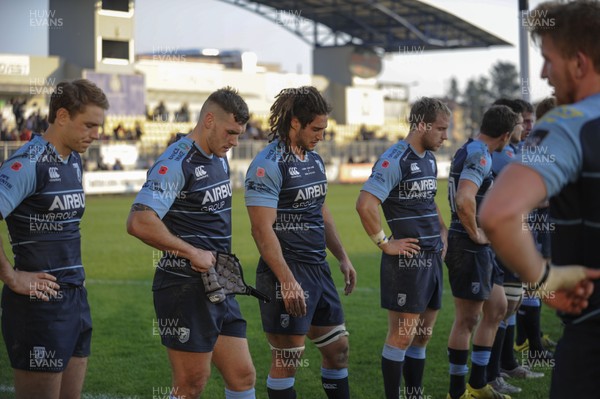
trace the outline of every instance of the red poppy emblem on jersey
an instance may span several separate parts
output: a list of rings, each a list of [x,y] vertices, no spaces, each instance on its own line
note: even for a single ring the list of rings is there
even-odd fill
[[[158,172],[161,175],[165,175],[167,172],[168,171],[168,167],[164,166],[161,166]]]
[[[22,165],[20,162],[17,161],[15,162],[11,165],[11,169],[15,171],[19,171],[21,169]]]
[[[265,175],[265,169],[261,167],[258,167],[256,172],[256,176],[259,177],[264,177]]]
[[[482,166],[486,166],[487,162],[486,158],[484,157],[482,157],[480,161],[480,165]]]
[[[382,162],[381,166],[384,168],[388,168],[389,164],[390,164],[388,160],[386,160]]]

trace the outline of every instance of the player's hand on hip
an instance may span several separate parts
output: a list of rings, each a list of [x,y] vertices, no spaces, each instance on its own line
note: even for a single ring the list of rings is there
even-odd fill
[[[56,281],[56,277],[47,273],[25,272],[27,271],[14,270],[13,277],[11,280],[6,282],[9,288],[17,294],[27,295],[31,298],[36,298],[45,301],[49,301],[51,297],[56,297],[60,288],[59,284]]]
[[[476,231],[476,235],[474,236],[470,236],[471,240],[477,244],[483,245],[488,244],[490,244],[490,242],[482,229],[478,227]]]
[[[571,265],[569,266],[551,266],[546,281],[535,290],[535,294],[541,298],[547,305],[564,312],[574,314],[578,314],[588,306],[588,299],[594,291],[594,284],[592,280],[600,278],[600,270],[586,268],[582,266]]]
[[[344,291],[345,295],[349,295],[353,290],[356,284],[357,275],[355,270],[350,260],[349,259],[345,259],[340,262],[340,270],[344,276],[345,286]]]
[[[390,238],[388,242],[379,246],[383,251],[385,253],[389,255],[396,256],[402,255],[405,256],[411,256],[416,255],[420,251],[420,247],[418,244],[419,240],[415,238],[410,238],[396,239]]]
[[[216,259],[213,252],[200,249],[197,249],[194,253],[192,257],[190,257],[191,268],[195,271],[200,272],[207,272],[210,268],[216,264]]]
[[[306,308],[306,304],[303,290],[300,284],[295,280],[287,282],[282,282],[280,285],[281,293],[284,303],[287,312],[293,317],[301,317],[305,316],[307,312]]]

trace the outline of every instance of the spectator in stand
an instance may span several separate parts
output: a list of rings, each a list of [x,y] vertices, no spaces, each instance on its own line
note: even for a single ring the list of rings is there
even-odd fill
[[[6,122],[0,113],[0,141],[7,141],[8,133],[5,123]]]
[[[326,136],[325,140],[328,141],[335,141],[335,137],[336,133],[332,128],[332,130],[326,131]]]
[[[357,137],[357,141],[367,141],[373,139],[375,135],[375,132],[373,131],[368,130],[366,126],[362,124],[359,129],[358,135]]]
[[[20,131],[23,127],[25,121],[24,118],[24,105],[26,104],[26,100],[22,100],[19,98],[12,98],[9,103],[12,104],[12,109],[15,119],[17,127],[17,131],[18,129]]]
[[[36,126],[34,130],[36,132],[42,133],[46,131],[47,130],[49,126],[48,117],[47,115],[41,116],[41,111],[39,110],[37,111],[36,122]]]
[[[255,123],[251,120],[247,125],[246,132],[246,134],[241,136],[245,136],[247,139],[254,140],[258,140],[260,137],[260,133]]]
[[[175,117],[175,121],[178,122],[189,122],[190,120],[190,115],[188,105],[187,103],[183,103],[180,109],[176,114]]]
[[[143,135],[143,130],[142,132],[141,126],[139,121],[137,121],[136,120],[134,129],[135,131],[135,140],[141,140],[141,136]]]
[[[135,138],[134,139],[134,134],[132,129],[127,129],[125,133],[125,140],[129,141],[133,141]]]
[[[108,170],[108,166],[104,163],[103,158],[100,156],[97,162],[97,170],[103,171]]]
[[[113,128],[113,135],[115,140],[121,140],[125,139],[126,135],[125,129],[124,128],[120,122],[114,130]]]
[[[167,122],[169,118],[169,114],[163,101],[160,101],[158,105],[154,108],[153,115],[153,120],[156,121],[160,121]]]
[[[113,166],[113,171],[122,171],[124,169],[122,164],[120,160],[121,159],[115,159],[115,164]]]

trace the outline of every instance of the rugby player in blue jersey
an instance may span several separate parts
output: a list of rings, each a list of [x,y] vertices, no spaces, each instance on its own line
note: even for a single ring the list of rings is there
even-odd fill
[[[86,290],[84,286],[85,274],[82,263],[79,224],[85,209],[85,200],[82,184],[82,163],[79,153],[84,153],[93,141],[98,139],[98,132],[104,121],[104,114],[109,105],[105,94],[91,82],[83,79],[58,84],[51,96],[49,108],[49,126],[44,135],[36,135],[0,166],[0,214],[7,224],[14,256],[14,268],[10,263],[0,245],[0,278],[4,283],[2,295],[2,332],[13,371],[16,398],[65,399],[79,398],[84,381],[90,348],[92,325]]]
[[[245,186],[245,200],[251,223],[252,233],[261,256],[257,269],[256,288],[270,295],[275,301],[260,304],[263,327],[271,348],[272,360],[267,382],[269,399],[296,399],[294,386],[297,367],[307,366],[303,359],[305,335],[310,338],[320,350],[322,357],[321,374],[323,387],[329,399],[346,399],[350,397],[348,382],[348,340],[341,303],[326,260],[326,247],[338,259],[345,283],[344,294],[350,294],[355,286],[356,273],[337,234],[332,216],[324,202],[327,191],[327,181],[323,160],[314,150],[318,142],[322,140],[331,108],[314,87],[306,86],[281,90],[271,108],[270,121],[271,143],[254,158],[247,172]]]
[[[506,297],[504,293],[502,272],[495,261],[493,252],[485,235],[479,226],[476,215],[480,203],[493,181],[491,153],[502,150],[508,142],[512,131],[518,123],[518,115],[504,105],[490,107],[484,114],[479,135],[467,141],[455,154],[452,161],[448,185],[448,196],[452,215],[452,219],[448,235],[448,251],[445,259],[448,269],[449,280],[455,302],[455,319],[448,340],[448,353],[450,365],[450,387],[448,398],[461,399],[474,397],[480,399],[510,398],[498,393],[487,383],[486,372],[495,335],[500,321],[504,318],[507,307]],[[465,387],[465,376],[468,372],[467,361],[472,333],[473,334],[472,369],[468,384]]]
[[[408,136],[385,151],[373,167],[372,174],[364,185],[357,201],[356,208],[364,228],[375,244],[382,250],[381,267],[381,306],[388,310],[388,331],[382,354],[381,368],[384,382],[385,398],[390,399],[423,397],[422,381],[425,363],[426,346],[430,339],[438,311],[441,307],[443,282],[442,261],[447,241],[447,229],[434,199],[437,191],[437,163],[432,152],[438,150],[446,138],[452,112],[444,103],[436,99],[424,97],[413,103],[409,117],[410,128]],[[392,234],[388,240],[382,228],[379,210],[380,204]],[[405,388],[399,392],[403,373],[405,378]]]
[[[552,349],[557,345],[548,335],[542,333],[540,321],[541,315],[541,301],[539,297],[535,295],[529,295],[526,293],[517,315],[517,334],[514,346],[515,350],[522,352],[530,351],[527,356],[532,357],[531,352],[538,357],[548,358],[553,354],[547,350]],[[544,258],[550,259],[550,237],[552,232],[553,224],[549,221],[548,206],[548,201],[544,201],[543,206],[533,210],[529,215],[529,226],[534,236],[538,249]],[[544,114],[556,106],[556,101],[554,97],[548,97],[540,102],[536,107],[535,112],[535,116],[536,120],[540,120]],[[524,131],[521,144],[519,148],[522,148],[528,134],[525,129]],[[509,370],[503,370],[503,373],[512,376]],[[532,154],[525,153],[523,158],[529,158]]]
[[[241,314],[239,305],[234,296],[228,296],[222,303],[211,303],[206,294],[200,272],[206,272],[216,261],[212,251],[231,252],[231,209],[232,193],[226,154],[230,148],[236,146],[249,118],[248,106],[234,89],[224,88],[212,93],[202,106],[198,123],[192,132],[170,145],[148,172],[148,179],[134,201],[127,223],[128,232],[154,248],[164,252],[157,266],[153,282],[154,302],[158,325],[175,327],[162,329],[161,340],[166,347],[172,370],[173,396],[177,398],[196,399],[202,392],[210,376],[212,362],[220,372],[225,382],[225,398],[254,399],[255,372],[246,338],[246,323]]]
[[[505,375],[518,376],[522,378],[536,378],[543,377],[544,373],[537,373],[518,365],[513,353],[515,313],[522,299],[523,293],[522,283],[516,275],[509,270],[496,258],[503,275],[503,286],[507,300],[507,306],[506,317],[501,321],[496,333],[486,373],[487,381],[498,393],[515,394],[520,392],[522,388],[509,384],[500,373],[501,360],[502,358],[502,366],[506,371]],[[506,105],[517,114],[518,120],[510,136],[509,143],[500,151],[492,152],[492,172],[495,178],[508,163],[515,161],[520,151],[521,137],[525,130],[525,117],[529,118],[528,127],[533,116],[525,111],[532,107],[528,103],[502,98],[495,101],[492,105]],[[527,109],[523,104],[529,105]]]
[[[528,15],[534,40],[539,40],[544,63],[541,74],[554,88],[558,107],[549,112],[536,124],[523,149],[530,156],[522,158],[521,162],[508,165],[501,173],[493,190],[482,206],[480,216],[482,225],[496,252],[506,265],[517,273],[533,293],[558,310],[565,327],[555,352],[550,399],[597,397],[600,369],[597,364],[597,356],[600,351],[600,280],[591,281],[600,277],[600,253],[597,248],[600,241],[600,134],[600,48],[597,43],[600,32],[600,3],[596,1],[542,3]],[[555,226],[551,239],[551,263],[537,251],[530,232],[522,227],[523,216],[546,198],[550,198],[550,219]]]

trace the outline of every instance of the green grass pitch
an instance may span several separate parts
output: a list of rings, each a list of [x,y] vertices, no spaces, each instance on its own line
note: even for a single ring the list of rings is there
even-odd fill
[[[89,398],[163,398],[170,385],[170,370],[165,349],[153,331],[154,314],[151,287],[156,251],[126,233],[124,225],[134,196],[88,196],[82,227],[82,249],[94,327],[92,349],[84,391]],[[359,399],[383,398],[383,391],[380,364],[380,355],[387,328],[387,313],[379,307],[379,252],[364,232],[354,206],[360,189],[359,185],[330,185],[327,200],[343,242],[358,273],[358,283],[355,292],[349,296],[342,296],[347,328],[350,332],[350,375],[351,397]],[[445,398],[448,386],[447,338],[454,318],[452,297],[446,280],[442,308],[428,349],[424,383],[426,399]],[[243,296],[238,298],[248,324],[248,339],[257,374],[257,398],[267,398],[265,384],[271,356],[261,328],[257,299]],[[233,250],[244,264],[247,281],[253,285],[258,254],[250,232],[249,220],[243,202],[243,192],[237,189],[234,193],[233,218]],[[320,384],[319,352],[307,341],[306,357],[308,366],[298,370],[296,382],[297,395],[303,399],[326,398]],[[514,382],[524,389],[517,397],[529,399],[547,398],[551,371],[547,368],[543,379]],[[11,398],[12,373],[2,340],[0,353],[0,398]],[[560,334],[560,323],[549,308],[543,307],[543,330],[556,339]],[[224,398],[223,381],[215,369],[203,396],[207,398]],[[449,219],[446,181],[440,181],[437,201],[447,223]],[[337,261],[330,255],[329,260],[337,286],[343,287]],[[7,242],[6,223],[1,223],[0,230],[7,254],[11,253]]]

